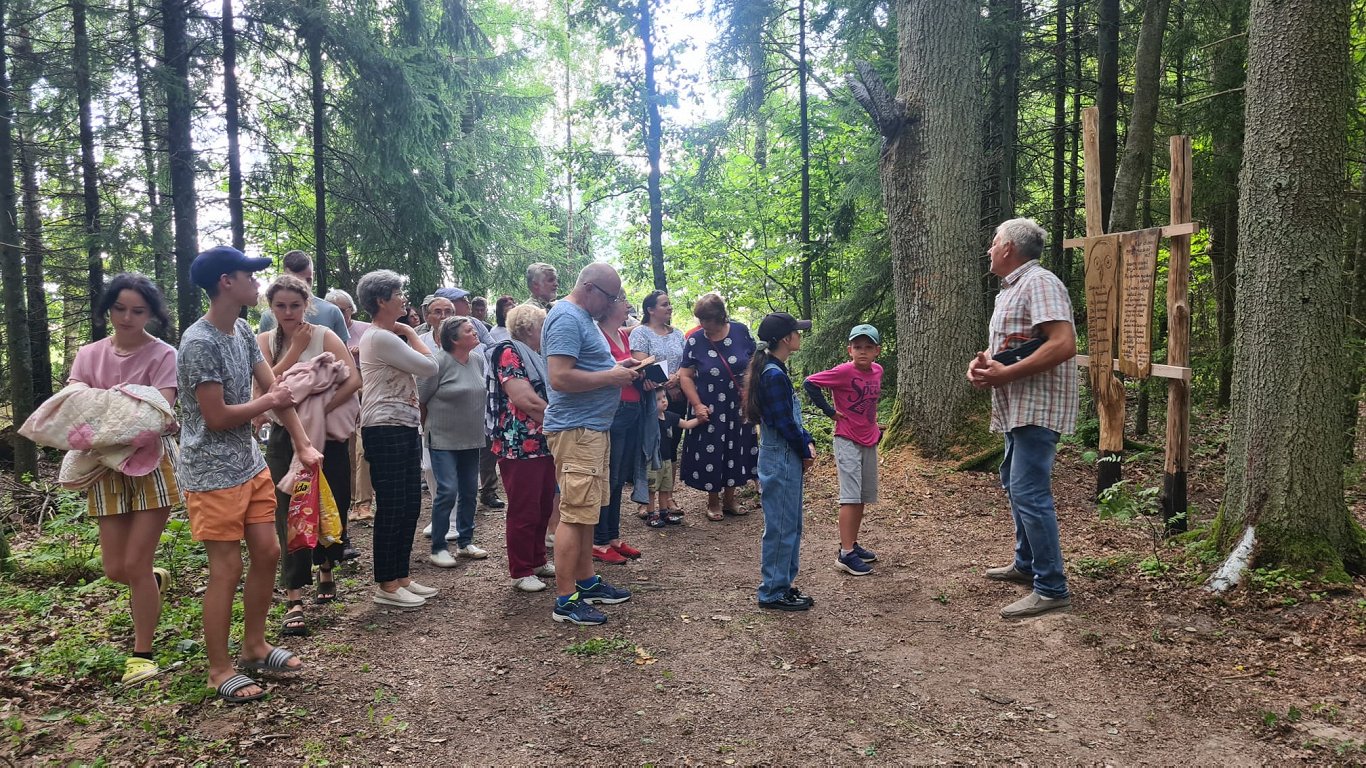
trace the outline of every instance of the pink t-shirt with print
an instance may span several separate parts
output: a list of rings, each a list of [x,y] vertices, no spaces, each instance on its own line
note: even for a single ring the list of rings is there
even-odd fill
[[[881,393],[883,367],[873,362],[869,371],[860,371],[853,362],[846,362],[831,369],[808,376],[804,381],[832,391],[835,409],[846,416],[836,422],[835,435],[846,438],[860,445],[875,446],[880,440],[880,430],[877,424],[877,406]]]
[[[120,355],[115,352],[111,339],[106,338],[83,346],[79,349],[71,368],[69,382],[80,382],[97,389],[109,389],[119,384],[133,384],[150,386],[160,389],[177,389],[177,353],[176,348],[160,340],[152,340],[128,355]]]

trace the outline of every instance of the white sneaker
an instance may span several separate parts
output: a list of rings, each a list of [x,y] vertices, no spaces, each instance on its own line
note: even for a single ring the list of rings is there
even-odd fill
[[[524,592],[530,593],[544,591],[548,586],[534,575],[511,580],[514,589]]]
[[[457,540],[458,534],[456,530],[452,526],[448,531],[444,539],[448,542]],[[432,538],[432,525],[428,524],[422,531],[423,536],[428,539]]]
[[[447,568],[454,567],[457,563],[456,559],[446,550],[442,550],[429,556],[429,560],[432,564],[442,568]]]
[[[426,601],[424,597],[417,595],[402,587],[392,592],[388,592],[378,585],[375,586],[372,597],[373,602],[377,604],[402,608],[415,608],[422,607]]]
[[[556,576],[556,568],[553,562],[548,562],[534,570],[535,576],[552,577]]]
[[[423,530],[422,535],[429,540],[432,536],[432,524],[429,523]]]
[[[544,543],[547,548],[553,548],[555,544],[555,533],[547,533],[545,537]]]
[[[461,557],[465,557],[473,559],[483,559],[488,557],[488,551],[472,543],[457,549],[457,555]]]
[[[421,584],[415,581],[410,581],[405,588],[408,592],[426,599],[434,598],[439,592],[438,588],[429,587]]]

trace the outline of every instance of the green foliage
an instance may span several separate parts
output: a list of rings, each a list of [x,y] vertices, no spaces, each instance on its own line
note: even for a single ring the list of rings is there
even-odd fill
[[[603,638],[595,637],[568,646],[564,651],[568,654],[582,658],[592,658],[616,653],[633,649],[634,645],[631,641],[624,638]]]
[[[1106,557],[1085,557],[1079,558],[1072,563],[1072,570],[1081,575],[1095,579],[1106,579],[1117,575],[1130,565],[1135,559],[1131,553]]]
[[[1128,480],[1114,484],[1100,493],[1098,509],[1101,520],[1109,519],[1125,522],[1133,521],[1143,517],[1150,517],[1160,513],[1158,497],[1161,491],[1155,487],[1144,488],[1135,490]]]

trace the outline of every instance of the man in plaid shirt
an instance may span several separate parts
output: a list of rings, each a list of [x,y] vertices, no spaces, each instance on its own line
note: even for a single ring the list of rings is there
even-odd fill
[[[975,388],[992,390],[991,429],[1005,434],[1005,455],[1000,469],[1002,485],[1009,497],[1015,529],[1015,558],[1011,565],[987,569],[986,578],[1029,585],[1032,593],[1000,610],[1003,618],[1029,617],[1071,604],[1064,572],[1051,481],[1058,437],[1075,429],[1077,402],[1076,338],[1069,295],[1061,281],[1038,262],[1045,243],[1045,230],[1029,218],[1017,218],[1000,224],[989,251],[991,272],[1002,279],[990,325],[990,346],[969,364],[967,378]],[[992,357],[1035,338],[1046,339],[1031,355],[1006,364]]]

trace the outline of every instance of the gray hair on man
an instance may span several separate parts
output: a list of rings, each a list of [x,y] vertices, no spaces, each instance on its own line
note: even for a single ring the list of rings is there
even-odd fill
[[[378,310],[379,302],[390,298],[394,293],[403,289],[405,281],[398,273],[385,269],[380,269],[368,273],[361,278],[357,285],[357,296],[363,310],[373,316]]]
[[[1040,258],[1043,252],[1047,234],[1046,230],[1030,218],[1020,217],[1003,222],[996,228],[995,235],[1015,245],[1016,256],[1026,261]]]
[[[552,274],[557,274],[557,270],[553,265],[542,262],[538,262],[528,265],[526,273],[526,284],[529,289],[538,281]]]

